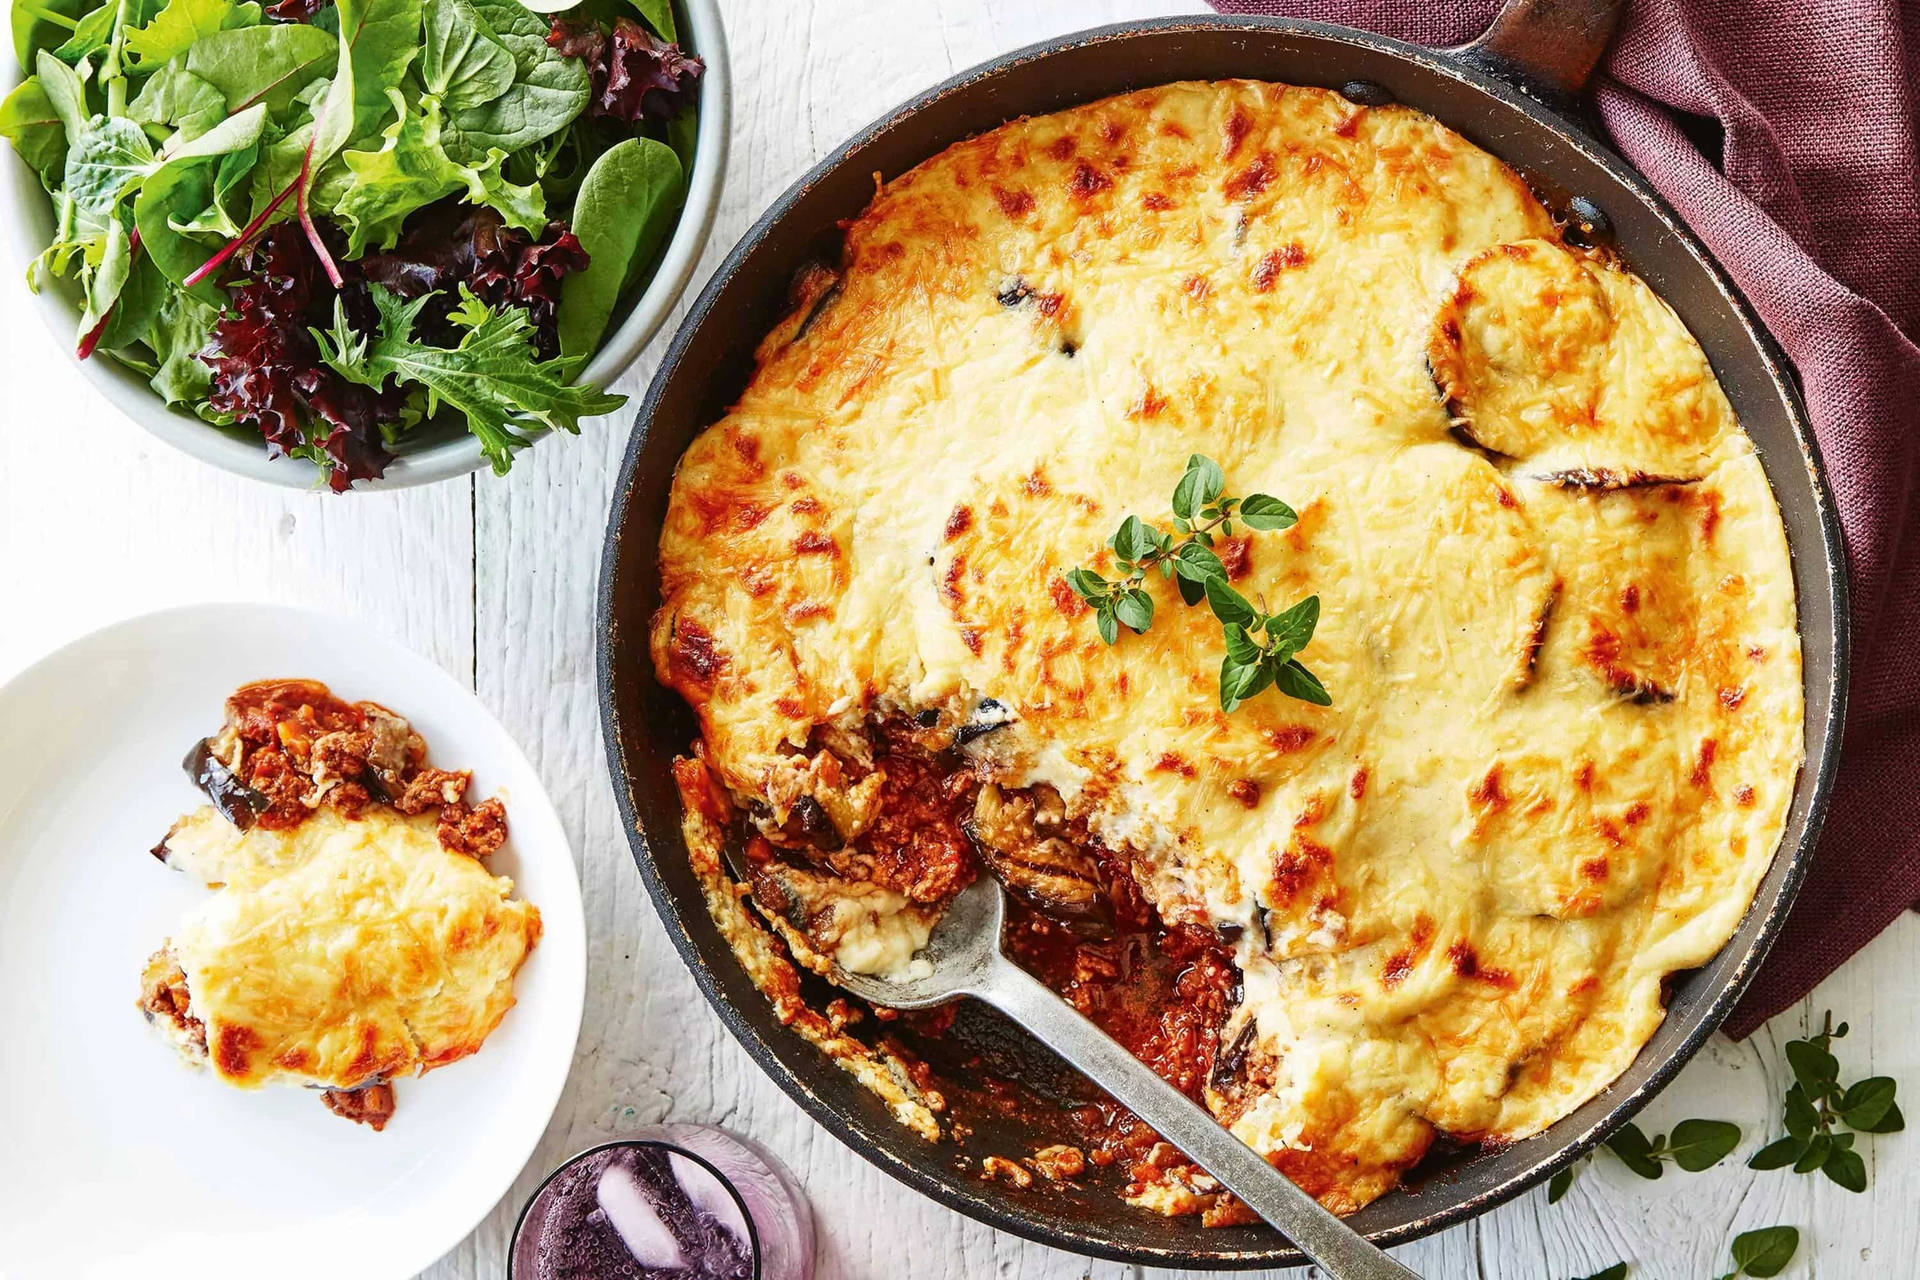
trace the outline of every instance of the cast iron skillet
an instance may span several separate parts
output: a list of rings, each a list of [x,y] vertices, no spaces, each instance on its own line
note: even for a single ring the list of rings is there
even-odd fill
[[[1611,221],[1623,256],[1679,313],[1704,347],[1767,469],[1790,537],[1804,649],[1807,765],[1799,779],[1782,847],[1736,935],[1707,967],[1674,977],[1666,1022],[1616,1084],[1546,1132],[1499,1151],[1436,1157],[1412,1186],[1387,1195],[1352,1218],[1379,1244],[1408,1240],[1465,1220],[1514,1196],[1590,1150],[1670,1079],[1728,1013],[1780,926],[1811,854],[1836,763],[1847,670],[1846,590],[1841,532],[1812,438],[1785,363],[1727,277],[1656,193],[1569,114],[1617,19],[1621,0],[1511,0],[1491,33],[1467,47],[1442,53],[1323,23],[1204,16],[1117,25],[1034,46],[965,72],[894,111],[843,145],[785,193],[727,257],[681,327],[641,408],[612,508],[602,567],[599,658],[603,725],[614,787],[637,862],[668,932],[723,1021],[765,1071],[827,1128],[891,1175],[963,1213],[1025,1237],[1084,1254],[1155,1265],[1240,1269],[1300,1262],[1300,1256],[1264,1226],[1206,1230],[1194,1219],[1167,1219],[1125,1207],[1108,1189],[1018,1191],[956,1166],[961,1153],[1026,1152],[1046,1138],[1044,1121],[1000,1126],[983,1117],[969,1147],[926,1143],[892,1120],[877,1100],[776,1020],[711,924],[687,861],[669,763],[696,735],[689,711],[653,679],[646,627],[658,603],[657,546],[675,462],[696,434],[721,416],[746,383],[756,342],[784,312],[790,276],[810,256],[836,257],[836,220],[855,216],[871,198],[875,171],[891,179],[955,142],[1021,115],[1045,113],[1139,87],[1183,79],[1242,77],[1333,87],[1366,80],[1442,121],[1530,176],[1546,192],[1592,199]],[[951,1032],[1041,1092],[1067,1092],[1057,1061],[981,1013],[966,1016]]]

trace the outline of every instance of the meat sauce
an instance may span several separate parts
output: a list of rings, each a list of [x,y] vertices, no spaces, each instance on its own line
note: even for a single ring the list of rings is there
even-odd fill
[[[1120,862],[1097,845],[1092,846],[1114,909],[1115,931],[1112,938],[1088,940],[1028,904],[1009,899],[1005,942],[1010,955],[1169,1083],[1203,1105],[1203,1093],[1219,1050],[1219,1031],[1239,1000],[1239,976],[1228,947],[1212,930],[1193,925],[1164,925]],[[1149,1159],[1160,1136],[1117,1102],[1104,1098],[1071,1114],[1094,1165],[1123,1164],[1137,1183],[1156,1180],[1164,1171]]]
[[[872,881],[922,903],[945,901],[972,883],[976,873],[976,859],[960,821],[972,809],[975,783],[969,773],[942,769],[937,761],[897,752],[884,759],[885,774],[877,817],[854,845],[870,863]]]
[[[1111,907],[1113,929],[1093,939],[1016,895],[1008,894],[1004,940],[1009,955],[1184,1094],[1200,1102],[1219,1053],[1219,1031],[1241,997],[1230,946],[1209,928],[1163,923],[1121,859],[1073,824],[1071,836],[1095,862],[1102,890]],[[878,765],[886,774],[875,819],[845,850],[798,849],[810,861],[899,892],[918,902],[943,902],[974,881],[984,865],[966,828],[980,783],[956,753],[922,751],[905,725],[881,725],[872,734]],[[1120,1166],[1138,1186],[1185,1164],[1148,1125],[1102,1094],[1098,1100],[1066,1111],[1089,1161],[1097,1167]],[[888,1009],[874,1012],[905,1036],[909,1059],[923,1059],[916,1047],[938,1052],[959,1007],[958,1002],[904,1017]],[[1001,1115],[1018,1116],[1051,1105],[989,1072],[966,1088]],[[758,863],[778,855],[758,838],[748,840],[748,859]]]

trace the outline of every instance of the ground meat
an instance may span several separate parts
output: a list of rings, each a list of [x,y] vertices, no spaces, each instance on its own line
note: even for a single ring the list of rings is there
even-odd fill
[[[897,891],[916,903],[936,903],[949,899],[972,882],[975,874],[975,855],[960,822],[973,808],[973,781],[967,774],[942,770],[936,762],[897,753],[879,762],[885,773],[876,818],[852,847],[859,860],[860,879]]]
[[[449,771],[424,767],[407,782],[404,792],[394,800],[394,807],[406,814],[416,815],[441,806],[460,804],[471,781],[471,771]]]
[[[206,1032],[203,1022],[189,1014],[190,996],[184,974],[169,948],[163,948],[150,957],[143,975],[142,989],[138,1006],[149,1019],[161,1019],[174,1026],[204,1054],[206,1047]]]
[[[1190,925],[1164,926],[1121,863],[1096,845],[1089,850],[1101,866],[1119,932],[1109,940],[1090,940],[1076,935],[1067,926],[1017,902],[1009,904],[1006,938],[1008,953],[1170,1083],[1200,1101],[1219,1047],[1219,1030],[1239,1000],[1239,976],[1228,947],[1213,931]],[[1161,1140],[1151,1128],[1109,1099],[1074,1113],[1094,1164],[1138,1165]]]
[[[311,787],[310,778],[296,768],[283,751],[276,748],[256,750],[248,757],[243,781],[254,790],[266,796],[270,802],[269,807],[255,817],[256,824],[269,830],[284,830],[297,826],[312,813],[304,801]]]
[[[470,810],[462,803],[447,804],[441,808],[436,834],[441,845],[449,851],[484,860],[505,843],[507,824],[504,806],[497,798],[490,798]]]
[[[322,1098],[325,1106],[334,1114],[343,1118],[367,1125],[376,1131],[382,1130],[395,1111],[395,1100],[392,1085],[383,1081],[350,1090],[331,1089],[324,1092]]]
[[[438,828],[441,841],[450,850],[485,858],[505,839],[505,814],[496,800],[469,810],[464,801],[471,774],[424,767],[425,743],[405,720],[376,703],[345,704],[317,681],[262,681],[240,687],[226,702],[226,724],[218,735],[205,741],[192,759],[210,757],[260,796],[248,799],[251,807],[265,806],[252,821],[271,830],[295,828],[323,804],[355,819],[374,801],[385,801],[409,816],[440,809]]]

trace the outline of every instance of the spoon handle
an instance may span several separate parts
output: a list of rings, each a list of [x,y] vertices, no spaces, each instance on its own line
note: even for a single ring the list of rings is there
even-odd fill
[[[1209,1112],[1166,1082],[1044,984],[1001,955],[971,992],[1011,1017],[1172,1143],[1338,1280],[1419,1280],[1418,1275],[1373,1246],[1222,1126]]]

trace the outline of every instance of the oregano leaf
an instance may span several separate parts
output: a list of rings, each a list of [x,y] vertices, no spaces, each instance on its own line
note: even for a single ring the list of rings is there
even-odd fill
[[[1799,1244],[1799,1231],[1791,1226],[1774,1226],[1740,1233],[1732,1243],[1732,1257],[1738,1271],[1761,1280],[1777,1275],[1791,1262]]]
[[[1266,531],[1283,530],[1297,524],[1297,514],[1290,506],[1278,499],[1264,494],[1254,494],[1248,496],[1240,506],[1238,514],[1243,523],[1256,530]]]
[[[1700,1172],[1715,1165],[1737,1147],[1741,1138],[1741,1131],[1738,1125],[1725,1121],[1691,1119],[1680,1122],[1672,1131],[1669,1149],[1676,1165],[1687,1172]]]

